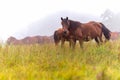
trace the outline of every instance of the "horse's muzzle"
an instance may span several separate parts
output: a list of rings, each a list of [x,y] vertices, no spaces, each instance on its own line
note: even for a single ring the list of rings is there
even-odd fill
[[[65,31],[62,33],[66,36],[69,35],[69,31]]]

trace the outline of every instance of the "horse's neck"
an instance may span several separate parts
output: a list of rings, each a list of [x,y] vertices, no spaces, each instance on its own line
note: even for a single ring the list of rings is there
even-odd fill
[[[81,27],[81,23],[77,21],[70,21],[70,23],[69,30],[71,35],[75,35],[77,29]]]
[[[77,21],[74,21],[70,20],[70,29],[74,29],[72,30],[79,28],[77,27],[81,27],[81,24],[83,24]]]

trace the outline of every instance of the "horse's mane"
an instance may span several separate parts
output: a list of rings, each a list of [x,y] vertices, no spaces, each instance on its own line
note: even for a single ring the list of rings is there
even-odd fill
[[[70,20],[69,19],[70,23],[70,27],[74,27],[75,28],[80,27],[80,26],[82,23],[78,21]]]
[[[79,21],[71,20],[71,19],[68,21],[76,23],[82,23]]]

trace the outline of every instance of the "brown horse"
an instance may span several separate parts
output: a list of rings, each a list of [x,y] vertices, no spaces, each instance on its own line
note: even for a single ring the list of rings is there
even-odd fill
[[[71,37],[70,39],[71,36],[70,35],[65,33],[63,29],[64,28],[60,28],[54,32],[54,40],[56,47],[60,42],[61,40],[61,46],[63,46],[65,42],[65,41],[69,41],[70,48],[71,46],[71,42],[70,41]],[[75,43],[76,43],[76,42],[75,41]]]
[[[54,32],[54,42],[56,46],[60,43],[61,40],[61,47],[64,45],[65,41],[69,41],[69,45],[72,48],[74,46],[75,47],[76,41],[77,39],[74,38],[75,37],[69,34],[66,34],[66,32],[65,33],[63,28],[60,28],[58,30],[55,30],[55,32]],[[89,41],[88,38],[85,38],[84,41]],[[74,43],[72,41],[74,41]],[[72,46],[72,45],[74,45]],[[69,32],[68,32],[69,33]],[[73,43],[73,44],[72,43]]]
[[[75,37],[72,37],[77,40],[79,40],[80,46],[82,49],[83,47],[83,41],[88,41],[92,39],[96,39],[94,40],[97,42],[98,46],[100,42],[104,42],[102,40],[102,33],[103,33],[106,39],[109,40],[111,35],[110,34],[110,30],[107,29],[104,24],[93,21],[86,23],[81,23],[77,21],[69,20],[68,17],[64,18],[61,17],[62,22],[61,23],[65,34],[69,34]],[[74,44],[74,41],[72,41],[73,43],[71,44]],[[72,45],[73,47],[75,46],[73,45]]]

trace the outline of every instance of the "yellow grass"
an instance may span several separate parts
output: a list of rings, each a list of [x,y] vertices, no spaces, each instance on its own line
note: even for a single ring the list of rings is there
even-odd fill
[[[68,44],[64,45],[64,48],[59,47],[61,46],[56,47],[52,44],[38,45],[39,44],[33,45],[27,45],[15,46],[11,45],[9,46],[7,45],[3,47],[1,45],[0,50],[0,80],[120,80],[120,41],[118,40],[119,41],[109,42],[108,42],[100,46],[96,46],[96,43],[92,42],[84,43],[84,50],[80,49],[79,45],[78,43],[75,49],[75,50],[69,48]]]

